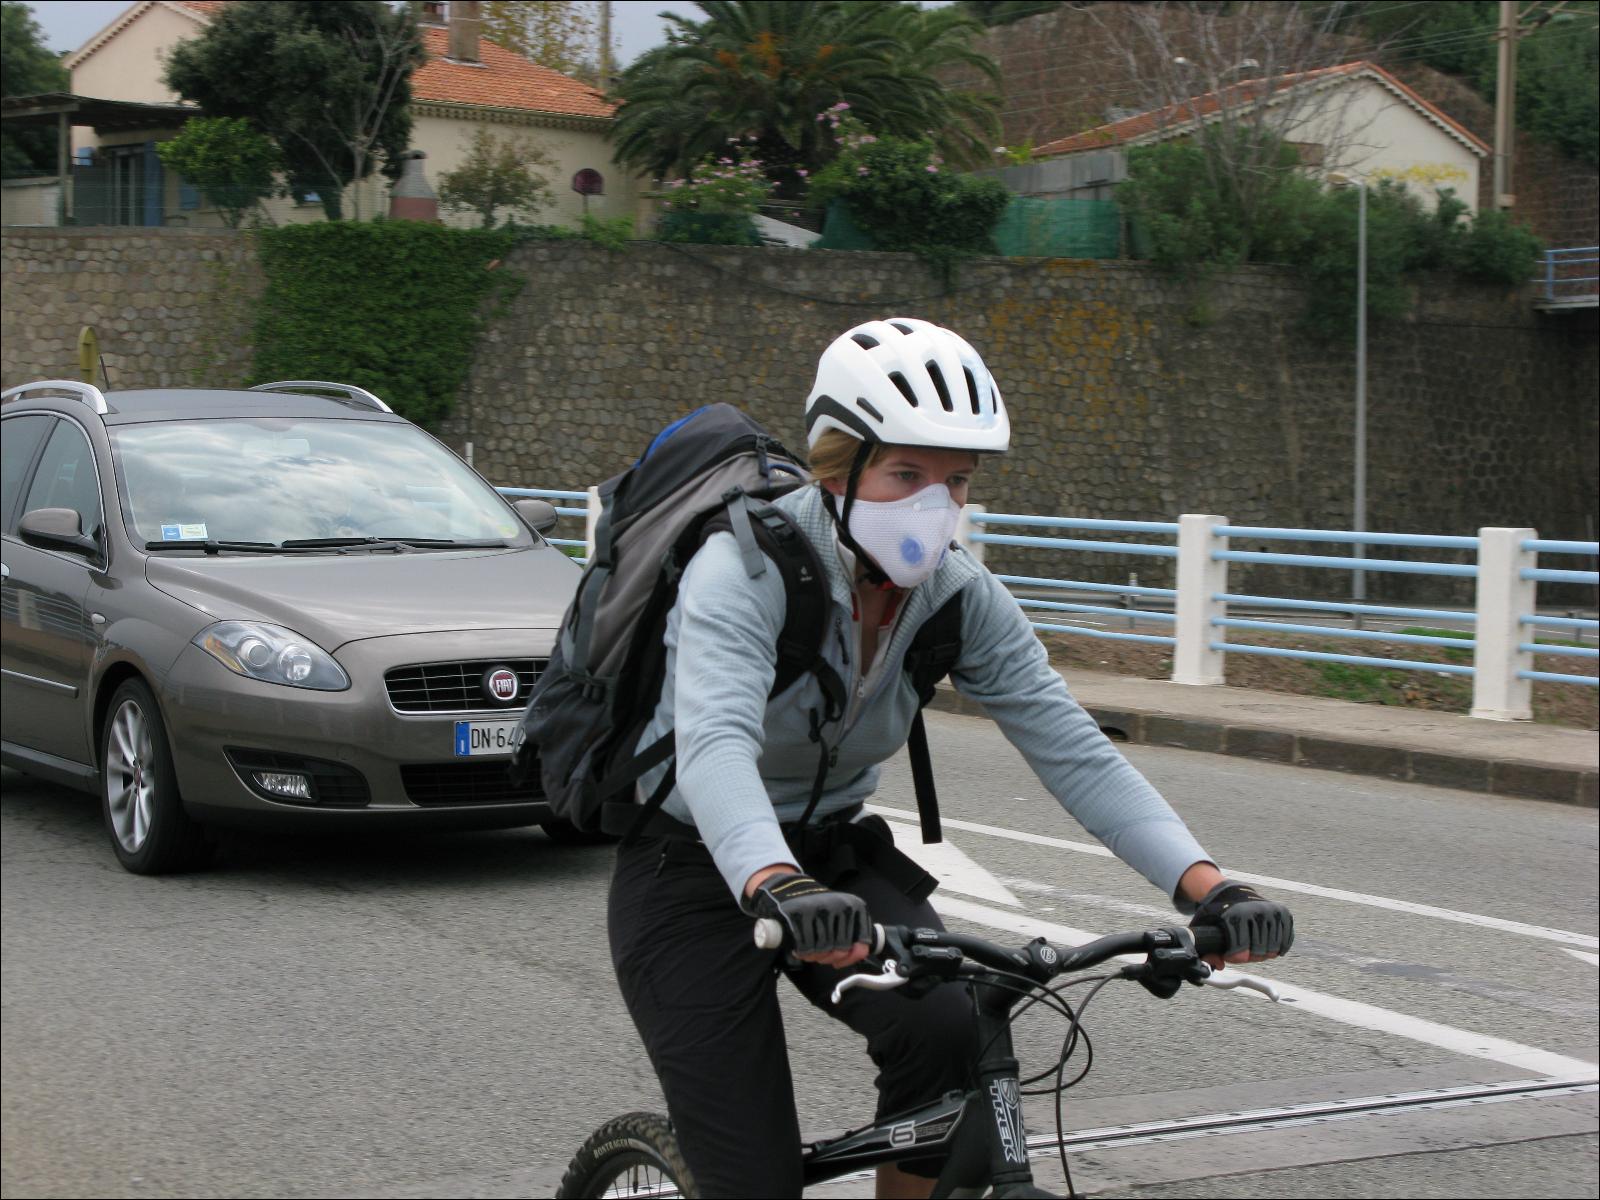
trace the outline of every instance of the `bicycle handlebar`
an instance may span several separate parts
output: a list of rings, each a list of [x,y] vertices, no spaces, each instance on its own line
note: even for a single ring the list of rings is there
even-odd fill
[[[886,990],[903,986],[914,978],[936,975],[951,977],[961,973],[966,959],[998,972],[1025,976],[1042,986],[1063,973],[1090,969],[1121,955],[1144,954],[1145,962],[1123,967],[1120,973],[1129,980],[1159,976],[1230,989],[1244,987],[1279,1000],[1277,989],[1267,981],[1229,970],[1222,979],[1201,959],[1226,951],[1226,935],[1216,926],[1177,926],[1108,935],[1075,948],[1056,947],[1039,937],[1021,947],[1009,948],[975,937],[947,931],[875,924],[871,954],[882,957],[882,974],[859,973],[845,977],[834,990],[834,1003],[851,987]],[[755,944],[762,949],[776,950],[784,947],[786,930],[777,919],[763,918],[755,921]]]

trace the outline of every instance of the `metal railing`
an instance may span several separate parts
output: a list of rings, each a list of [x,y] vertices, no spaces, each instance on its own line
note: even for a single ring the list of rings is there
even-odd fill
[[[1473,680],[1472,716],[1508,720],[1531,719],[1531,684],[1535,681],[1597,687],[1597,677],[1536,669],[1535,655],[1596,661],[1600,652],[1593,644],[1539,641],[1539,627],[1593,638],[1600,630],[1600,619],[1538,614],[1536,601],[1539,582],[1600,586],[1600,571],[1540,566],[1540,556],[1600,557],[1600,542],[1540,539],[1533,529],[1485,528],[1475,536],[1409,534],[1232,525],[1221,515],[1184,515],[1176,522],[1112,520],[997,513],[968,504],[956,535],[981,562],[987,546],[1164,559],[1175,563],[1175,587],[1140,586],[1135,575],[1126,584],[1044,575],[998,574],[1039,632],[1160,645],[1173,649],[1172,682],[1195,685],[1220,685],[1227,653],[1257,655],[1459,676]],[[1471,579],[1475,590],[1474,608],[1462,609],[1282,597],[1230,591],[1227,575],[1233,562],[1341,572],[1383,572]],[[1307,635],[1350,640],[1355,651],[1377,643],[1456,650],[1473,656],[1470,663],[1264,645],[1230,639],[1229,633]],[[1232,549],[1236,537],[1256,542],[1329,543],[1363,549],[1376,546],[1455,552],[1474,560],[1463,562]],[[590,546],[599,509],[598,491],[500,488],[502,495],[585,502],[583,507],[557,507],[563,518],[584,518],[585,538],[550,539],[564,547]],[[1369,617],[1442,623],[1464,627],[1460,637],[1430,630],[1394,632],[1360,627]],[[1274,612],[1351,618],[1349,627],[1271,619]],[[1138,536],[1139,541],[1053,536],[1052,531]],[[1081,623],[1090,619],[1127,621],[1128,633]],[[1099,596],[1120,598],[1120,606],[1096,602]],[[1141,622],[1160,631],[1133,632]]]
[[[1595,295],[1600,288],[1600,246],[1547,249],[1543,255],[1541,275],[1531,281],[1540,286],[1541,292],[1540,299],[1547,303],[1578,300]],[[1582,271],[1586,268],[1593,273],[1573,274],[1574,270]]]

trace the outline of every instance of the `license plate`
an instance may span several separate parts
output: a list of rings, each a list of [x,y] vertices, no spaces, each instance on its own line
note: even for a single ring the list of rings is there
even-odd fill
[[[510,755],[522,740],[522,727],[519,721],[459,721],[454,723],[454,753],[457,757]]]

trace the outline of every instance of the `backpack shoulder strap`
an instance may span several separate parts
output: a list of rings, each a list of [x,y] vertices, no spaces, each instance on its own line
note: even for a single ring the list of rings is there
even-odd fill
[[[843,683],[823,660],[820,652],[826,632],[829,604],[825,571],[812,544],[792,518],[775,507],[741,496],[731,499],[723,510],[706,521],[701,531],[701,542],[716,532],[733,532],[740,543],[749,573],[754,578],[765,570],[758,557],[746,550],[746,535],[776,565],[784,584],[787,613],[776,645],[776,673],[769,696],[777,696],[807,672],[817,671],[825,692],[832,694],[837,684],[836,703],[842,705]]]
[[[948,675],[959,659],[961,647],[962,592],[958,591],[925,622],[914,636],[905,658],[905,668],[919,697],[919,707],[912,721],[907,747],[917,799],[923,843],[936,843],[943,840],[930,752],[921,708],[931,701],[939,681]]]
[[[907,650],[905,668],[919,697],[920,704],[924,706],[933,698],[937,684],[949,675],[960,658],[963,591],[958,591],[919,628]]]

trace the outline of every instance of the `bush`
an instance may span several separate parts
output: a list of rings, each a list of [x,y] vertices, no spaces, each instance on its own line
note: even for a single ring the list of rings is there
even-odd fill
[[[1211,172],[1204,149],[1186,141],[1130,149],[1127,179],[1117,197],[1133,225],[1135,250],[1176,275],[1193,278],[1246,262],[1291,264],[1304,270],[1313,284],[1305,316],[1311,330],[1326,337],[1352,337],[1357,323],[1359,192],[1353,188],[1326,188],[1300,172],[1293,151],[1285,146],[1269,159],[1277,164],[1246,205],[1225,171]],[[1464,280],[1514,287],[1531,278],[1542,247],[1537,238],[1496,211],[1467,216],[1467,206],[1449,189],[1440,189],[1431,212],[1400,180],[1382,179],[1367,189],[1367,303],[1369,318],[1392,319],[1409,311],[1411,280],[1421,271],[1442,271]]]
[[[242,118],[193,117],[173,139],[157,144],[156,151],[163,164],[201,191],[219,211],[229,228],[238,228],[245,217],[259,202],[279,192],[276,175],[283,165],[276,144]]]
[[[671,181],[659,195],[663,212],[657,228],[657,239],[666,242],[732,245],[761,245],[761,240],[753,219],[760,205],[770,198],[775,184],[764,175],[763,164],[736,151],[731,155],[707,155],[688,177]]]
[[[428,223],[388,220],[373,222],[323,222],[259,231],[259,257],[267,278],[256,327],[256,350],[251,382],[286,378],[339,380],[372,390],[407,418],[431,427],[450,412],[469,371],[472,351],[481,328],[480,308],[491,293],[513,291],[522,281],[493,270],[518,239],[512,230],[456,230]]]
[[[853,223],[870,238],[877,250],[911,251],[947,264],[952,254],[994,253],[990,234],[1011,197],[1000,181],[944,171],[931,141],[874,136],[846,122],[840,134],[841,154],[812,179],[807,201],[822,209],[835,199],[843,202]]]

